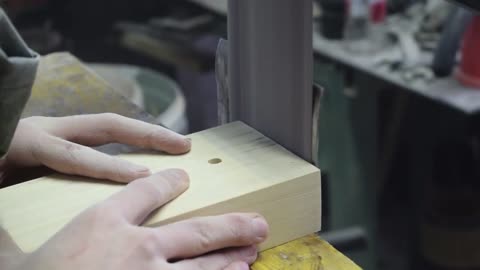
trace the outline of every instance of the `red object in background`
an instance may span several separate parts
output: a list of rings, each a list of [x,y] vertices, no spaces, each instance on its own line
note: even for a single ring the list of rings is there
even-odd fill
[[[372,23],[376,24],[384,22],[386,18],[387,12],[387,1],[385,0],[374,0],[374,1],[370,3],[370,19]]]
[[[466,86],[471,87],[480,88],[480,16],[476,16],[467,31],[465,35],[462,50],[462,57],[461,61],[460,66],[456,74],[457,79]]]

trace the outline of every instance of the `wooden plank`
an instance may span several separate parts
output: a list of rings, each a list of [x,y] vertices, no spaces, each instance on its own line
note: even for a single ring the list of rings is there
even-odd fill
[[[289,152],[281,146],[241,122],[237,122],[190,135],[194,146],[189,154],[174,156],[149,153],[124,155],[127,160],[150,167],[154,171],[170,168],[184,168],[189,174],[191,179],[190,188],[177,199],[158,210],[144,225],[156,226],[196,216],[213,215],[229,212],[258,212],[265,216],[271,226],[270,238],[259,248],[263,250],[309,234],[319,230],[321,226],[321,190],[319,169]],[[0,190],[0,224],[11,236],[23,251],[30,252],[36,249],[80,212],[113,194],[123,188],[120,184],[94,182],[85,178],[60,175],[54,175]]]

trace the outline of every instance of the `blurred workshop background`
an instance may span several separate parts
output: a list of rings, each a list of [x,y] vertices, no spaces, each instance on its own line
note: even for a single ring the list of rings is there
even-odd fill
[[[321,235],[365,269],[480,269],[480,52],[480,19],[473,12],[443,0],[314,0],[314,45],[315,82],[323,91],[319,122],[319,163],[323,172],[324,194],[324,228]],[[65,50],[79,58],[129,100],[152,115],[158,123],[182,133],[196,132],[217,125],[217,85],[215,73],[215,59],[219,38],[227,39],[227,0],[2,0],[2,4],[29,45],[42,55]]]

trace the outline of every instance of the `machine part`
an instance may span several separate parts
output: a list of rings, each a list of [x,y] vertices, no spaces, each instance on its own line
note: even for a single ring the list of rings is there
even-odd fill
[[[323,95],[324,89],[319,85],[314,83],[313,88],[313,95],[314,95],[313,99],[314,99],[312,123],[312,154],[313,164],[317,166],[320,166],[318,157],[319,145],[319,136],[318,132],[320,117],[321,102]]]
[[[217,86],[217,98],[218,106],[217,104],[218,116],[218,121],[220,125],[228,123],[230,118],[229,106],[229,95],[228,72],[228,40],[220,39],[217,49],[216,56],[215,67]]]
[[[364,249],[368,247],[367,242],[367,233],[363,228],[359,227],[352,227],[341,230],[337,230],[320,234],[323,239],[337,248],[339,251],[343,252],[356,251],[354,250]]]
[[[440,77],[446,77],[451,75],[456,62],[457,53],[461,45],[462,38],[466,30],[472,19],[473,13],[460,7],[455,7],[451,12],[447,21],[445,28],[435,52],[432,67],[436,75]]]
[[[313,31],[312,0],[229,0],[228,11],[229,57],[228,61],[230,98],[230,121],[240,120],[245,122],[259,131],[306,160],[312,161],[312,108],[313,58],[312,37]]]

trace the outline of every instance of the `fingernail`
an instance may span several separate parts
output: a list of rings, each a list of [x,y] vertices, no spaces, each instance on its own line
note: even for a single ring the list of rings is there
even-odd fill
[[[150,176],[152,173],[150,169],[146,167],[140,166],[135,166],[135,168],[134,170],[137,176],[139,177],[143,177]]]
[[[174,183],[178,185],[181,189],[185,189],[189,187],[189,177],[188,173],[184,170],[182,169],[178,169],[172,168],[174,169],[169,169],[162,172],[159,172],[165,177],[167,177],[174,181]]]
[[[185,170],[178,168],[171,168],[164,171],[164,174],[174,179],[187,179],[189,178],[188,174]]]
[[[256,217],[252,220],[253,228],[254,232],[257,237],[257,241],[259,242],[263,242],[266,238],[268,234],[268,229],[269,231],[268,225],[265,220],[261,217]]]

